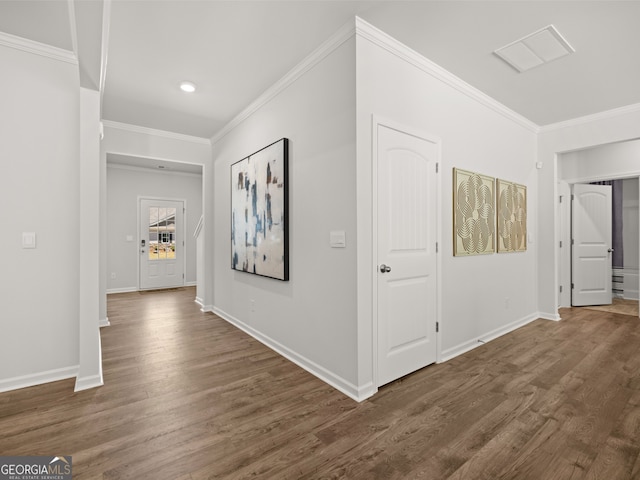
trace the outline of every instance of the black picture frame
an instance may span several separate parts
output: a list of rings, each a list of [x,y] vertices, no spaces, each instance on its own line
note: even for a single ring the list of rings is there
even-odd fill
[[[283,138],[230,165],[231,167],[231,269],[284,281],[289,281],[288,176],[288,159],[289,142],[287,138]]]

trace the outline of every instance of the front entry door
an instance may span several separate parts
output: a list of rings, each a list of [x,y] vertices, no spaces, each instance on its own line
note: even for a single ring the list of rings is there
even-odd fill
[[[573,188],[572,205],[572,306],[603,305],[612,303],[612,187],[608,185],[575,184]]]
[[[437,143],[378,124],[377,129],[377,185],[378,189],[377,220],[377,277],[378,371],[378,387],[436,361],[437,350],[436,341],[437,300],[436,290],[437,165],[439,148]]]
[[[180,201],[149,199],[140,199],[139,249],[140,267],[140,289],[155,289],[175,287],[184,285],[184,203]]]

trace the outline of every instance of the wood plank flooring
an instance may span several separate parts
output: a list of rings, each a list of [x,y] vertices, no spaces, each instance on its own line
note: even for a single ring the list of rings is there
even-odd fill
[[[330,387],[214,315],[199,312],[193,287],[170,291],[109,295],[109,327],[102,329],[105,386],[75,394],[73,379],[0,394],[0,455],[73,455],[74,479],[147,479],[196,480],[226,478],[295,479],[504,479],[533,480],[598,479],[615,480],[640,478],[640,321],[633,317],[580,309],[563,309],[561,322],[539,320],[441,365],[433,365],[382,388],[376,396],[359,404]]]

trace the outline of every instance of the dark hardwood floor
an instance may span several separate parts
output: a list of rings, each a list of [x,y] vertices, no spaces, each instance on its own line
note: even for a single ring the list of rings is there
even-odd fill
[[[73,455],[74,479],[147,479],[196,480],[213,478],[316,479],[516,479],[520,480],[591,479],[615,480],[640,478],[640,322],[637,318],[582,309],[563,309],[561,322],[539,320],[448,362],[428,367],[382,388],[373,398],[358,404],[212,314],[202,314],[194,302],[195,290],[187,287],[171,291],[110,295],[108,313],[112,326],[102,329],[105,386],[75,394],[73,379],[0,394],[0,455]]]

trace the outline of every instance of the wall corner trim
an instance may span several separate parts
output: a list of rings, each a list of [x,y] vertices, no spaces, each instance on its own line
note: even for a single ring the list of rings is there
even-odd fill
[[[376,390],[371,383],[359,387],[290,349],[229,314],[214,306],[213,313],[229,323],[235,326],[268,347],[297,365],[356,401],[360,402],[372,395]]]
[[[320,62],[349,39],[353,37],[355,30],[353,22],[348,22],[339,31],[334,34],[273,85],[264,92],[228,123],[211,138],[211,143],[215,144],[253,114]]]
[[[108,317],[106,317],[99,320],[99,327],[107,327],[111,325],[109,321]]]
[[[6,33],[0,31],[0,45],[12,48],[45,57],[75,65],[79,64],[78,59],[72,51],[67,50],[45,44]]]
[[[551,313],[539,312],[538,314],[539,318],[552,321],[560,321],[561,319],[560,315],[557,313]]]
[[[189,142],[198,144],[211,145],[211,140],[207,138],[199,137],[177,133],[140,126],[109,120],[102,119],[102,122],[105,127],[127,131],[129,132],[150,135],[164,138]]]
[[[102,375],[93,375],[86,377],[77,377],[75,387],[73,392],[77,392],[85,390],[102,386],[104,384],[103,380]]]
[[[360,18],[356,16],[356,35],[361,37],[386,50],[390,53],[407,62],[485,106],[534,133],[539,133],[540,127],[496,100],[477,89],[422,55]]]

